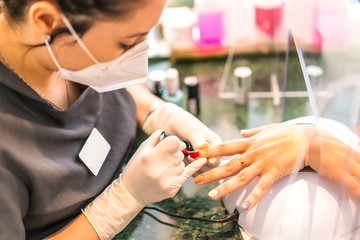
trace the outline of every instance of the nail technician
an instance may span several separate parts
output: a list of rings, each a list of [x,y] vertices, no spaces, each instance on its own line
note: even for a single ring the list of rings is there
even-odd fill
[[[0,239],[110,239],[127,225],[145,205],[174,196],[184,182],[206,164],[210,168],[219,164],[218,159],[201,159],[185,164],[183,150],[185,145],[179,138],[190,142],[195,149],[203,149],[221,142],[220,138],[189,113],[174,105],[163,102],[147,90],[142,83],[147,79],[147,34],[159,19],[166,0],[118,0],[64,0],[60,1],[0,0],[0,123],[0,190]],[[123,169],[136,132],[137,124],[151,137],[144,141]],[[179,137],[171,136],[159,142],[161,132],[159,128]]]

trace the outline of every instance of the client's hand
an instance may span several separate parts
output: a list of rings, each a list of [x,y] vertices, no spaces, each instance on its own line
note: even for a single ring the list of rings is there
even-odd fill
[[[312,141],[308,156],[309,156],[309,160],[308,160],[310,167],[321,175],[341,184],[340,186],[344,187],[355,197],[359,200],[360,194],[360,152],[341,141],[328,131],[321,128],[319,128],[316,136]]]
[[[360,139],[360,123],[356,126],[355,131],[355,132]],[[360,142],[359,143],[360,145]]]
[[[243,154],[234,158],[229,162],[221,166],[201,174],[194,178],[195,183],[200,185],[233,176],[233,177],[209,192],[209,196],[213,199],[217,199],[238,189],[250,183],[257,175],[261,178],[253,190],[242,205],[245,210],[251,209],[262,197],[273,183],[279,179],[293,172],[299,171],[305,164],[304,158],[307,153],[309,142],[316,132],[315,126],[307,125],[292,125],[274,124],[241,132],[244,139],[234,140],[219,144],[200,151],[200,157],[207,157],[228,156],[238,154]]]

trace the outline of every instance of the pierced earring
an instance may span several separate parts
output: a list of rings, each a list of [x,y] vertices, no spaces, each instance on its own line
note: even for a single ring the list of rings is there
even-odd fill
[[[45,35],[43,35],[43,40],[49,42],[50,42],[51,38],[51,36],[47,34]]]

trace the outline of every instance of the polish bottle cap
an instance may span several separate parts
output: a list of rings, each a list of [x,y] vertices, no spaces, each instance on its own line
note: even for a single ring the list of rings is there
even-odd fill
[[[308,65],[306,68],[309,76],[312,77],[319,77],[323,75],[323,69],[321,67],[314,65]]]
[[[245,66],[241,66],[234,69],[234,75],[236,78],[240,78],[242,79],[250,77],[252,74],[252,72],[250,68]]]
[[[272,8],[281,6],[283,4],[283,0],[255,0],[255,4],[258,8],[259,7],[266,9],[270,9]]]
[[[204,13],[208,13],[217,12],[221,11],[222,3],[222,1],[220,0],[195,0],[194,3],[194,9],[195,9],[199,12]]]
[[[184,83],[185,85],[190,86],[195,86],[199,84],[199,81],[197,77],[195,76],[187,76],[186,78],[185,76]]]
[[[166,71],[166,86],[167,92],[171,95],[175,95],[179,89],[179,74],[178,70],[174,68],[171,68]]]
[[[156,96],[161,96],[162,92],[163,85],[166,78],[166,72],[163,70],[154,70],[149,74],[149,78],[152,84],[154,89],[153,91]]]
[[[149,75],[150,80],[154,82],[161,82],[165,80],[166,78],[166,72],[163,70],[156,70],[152,71]]]
[[[187,87],[188,91],[188,97],[191,98],[198,97],[199,92],[198,94],[199,88],[198,90],[199,83],[199,79],[195,76],[189,76],[184,78],[184,83]]]

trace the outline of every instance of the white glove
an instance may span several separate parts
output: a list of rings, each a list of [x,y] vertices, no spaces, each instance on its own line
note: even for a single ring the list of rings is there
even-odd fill
[[[203,149],[208,147],[211,145],[219,144],[222,142],[221,138],[207,127],[204,124],[191,114],[183,109],[174,104],[170,103],[161,103],[147,118],[143,126],[143,131],[149,135],[158,129],[162,129],[172,134],[177,136],[183,140],[189,141],[195,150],[198,149]],[[220,164],[220,158],[209,158],[207,165],[198,172],[203,172],[215,167]],[[189,158],[185,160],[193,161],[194,160]]]
[[[125,227],[141,210],[145,206],[150,203],[156,202],[174,196],[187,179],[202,167],[206,163],[206,159],[200,159],[191,164],[186,167],[183,162],[184,156],[181,151],[186,147],[176,136],[169,137],[158,143],[159,137],[162,131],[160,130],[154,133],[145,141],[144,141],[131,159],[121,175],[99,196],[82,211],[92,225],[101,239],[111,239]]]

